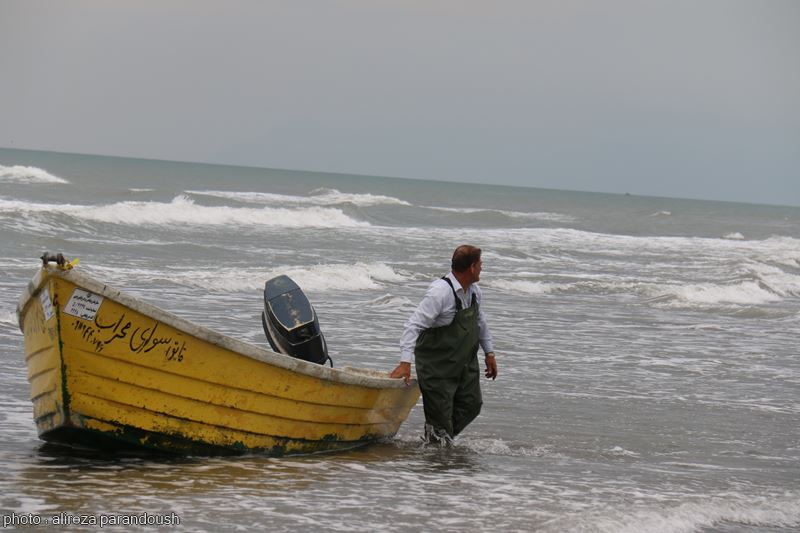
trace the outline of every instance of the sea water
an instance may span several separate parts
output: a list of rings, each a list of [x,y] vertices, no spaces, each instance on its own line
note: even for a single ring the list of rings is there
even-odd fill
[[[20,151],[0,150],[0,472],[0,509],[4,517],[101,516],[175,513],[186,531],[270,530],[389,531],[782,532],[800,529],[800,207],[781,207],[191,164]],[[482,247],[484,307],[495,341],[499,378],[484,381],[482,415],[446,450],[421,447],[422,409],[419,403],[394,439],[349,452],[301,457],[165,458],[69,453],[41,445],[35,430],[15,306],[45,250],[80,258],[79,270],[190,320],[247,342],[267,347],[260,319],[264,280],[287,273],[304,289],[317,311],[335,364],[389,371],[398,363],[401,327],[432,280],[446,273],[453,248],[464,242]],[[151,530],[158,526],[128,526],[120,530]]]

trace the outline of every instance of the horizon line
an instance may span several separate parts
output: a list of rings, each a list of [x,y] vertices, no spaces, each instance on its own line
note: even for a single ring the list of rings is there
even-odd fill
[[[464,185],[473,185],[519,189],[606,195],[613,196],[624,196],[665,200],[678,200],[773,207],[790,208],[800,208],[800,205],[747,202],[743,201],[685,197],[677,196],[662,196],[625,192],[594,191],[577,189],[558,189],[550,187],[488,183],[476,181],[460,181],[456,179],[428,178],[371,174],[337,171],[332,171],[247,165],[243,164],[190,161],[175,159],[165,159],[150,157],[135,157],[124,155],[106,154],[25,148],[12,148],[5,146],[0,146],[0,150],[4,150],[24,152],[37,152],[68,156],[83,156],[116,159],[124,159],[173,164],[230,167],[254,170],[265,170],[283,172],[321,174],[367,178],[444,183],[450,183]]]

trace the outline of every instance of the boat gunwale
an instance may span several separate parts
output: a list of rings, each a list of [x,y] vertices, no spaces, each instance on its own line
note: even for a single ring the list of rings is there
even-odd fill
[[[17,313],[20,330],[24,333],[23,319],[27,305],[41,291],[42,287],[50,277],[57,277],[115,302],[203,341],[260,362],[301,374],[331,382],[375,389],[404,389],[417,384],[414,378],[408,387],[402,379],[387,377],[375,376],[371,370],[365,369],[331,368],[273,352],[239,340],[191,322],[82,273],[77,272],[73,269],[64,270],[50,265],[41,268],[28,284],[19,301],[17,308]]]

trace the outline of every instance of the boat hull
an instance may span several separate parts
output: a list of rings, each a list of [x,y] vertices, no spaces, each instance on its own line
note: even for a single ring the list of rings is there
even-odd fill
[[[197,454],[264,452],[274,455],[323,452],[351,448],[394,435],[420,396],[415,382],[409,387],[380,373],[353,369],[332,369],[260,349],[190,323],[72,271],[47,266],[32,281],[18,308],[37,428],[42,440],[89,447],[143,447],[167,452]]]

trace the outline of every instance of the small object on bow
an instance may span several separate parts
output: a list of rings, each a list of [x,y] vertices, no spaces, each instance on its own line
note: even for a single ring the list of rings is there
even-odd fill
[[[55,262],[60,269],[66,270],[71,269],[79,264],[79,260],[76,258],[71,261],[67,261],[66,257],[61,253],[53,254],[48,252],[44,252],[40,258],[43,262],[43,266],[47,266],[51,262]]]

